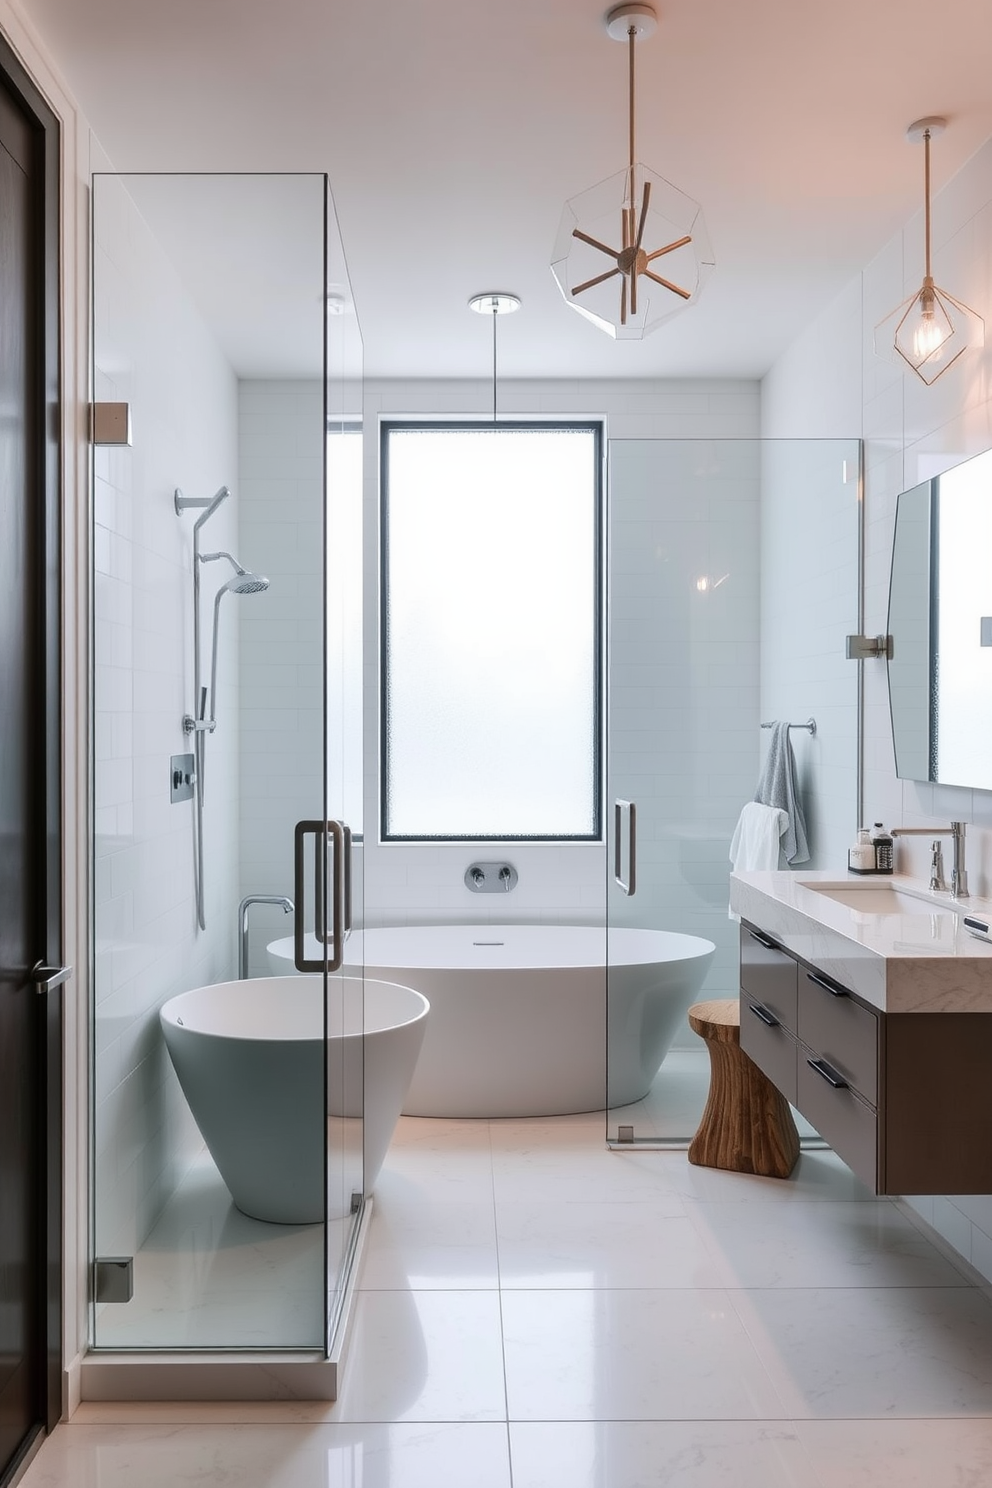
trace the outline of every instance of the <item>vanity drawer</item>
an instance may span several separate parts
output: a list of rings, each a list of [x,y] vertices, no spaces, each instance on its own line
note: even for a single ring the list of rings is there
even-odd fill
[[[876,1015],[860,1005],[841,986],[822,974],[803,970],[800,975],[798,1031],[800,1040],[817,1056],[822,1056],[873,1105],[877,1105],[878,1085],[878,1020]]]
[[[778,1022],[766,1005],[742,992],[740,1002],[740,1048],[779,1090],[791,1104],[796,1105],[797,1087],[797,1046],[795,1037]]]
[[[761,932],[742,924],[740,936],[740,981],[742,992],[765,1007],[784,1027],[794,1033],[797,1027],[798,969],[795,959]]]
[[[796,1106],[835,1152],[873,1192],[877,1191],[878,1160],[877,1155],[878,1130],[876,1114],[847,1087],[835,1088],[825,1076],[809,1065],[815,1055],[799,1047]],[[839,1079],[839,1072],[828,1071],[832,1079]]]

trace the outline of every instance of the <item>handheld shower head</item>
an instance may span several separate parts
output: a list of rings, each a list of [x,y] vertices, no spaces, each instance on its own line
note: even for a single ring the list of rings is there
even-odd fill
[[[269,580],[264,576],[256,574],[243,569],[223,586],[223,590],[242,595],[264,592],[269,586]]]
[[[264,592],[269,586],[268,578],[244,569],[227,553],[210,555],[210,557],[229,557],[237,570],[217,591],[214,601],[213,636],[212,641],[210,699],[210,716],[216,719],[216,698],[219,620],[220,605],[225,594],[249,595]]]

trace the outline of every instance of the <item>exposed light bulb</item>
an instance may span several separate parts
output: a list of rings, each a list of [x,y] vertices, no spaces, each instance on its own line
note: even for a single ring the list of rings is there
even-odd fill
[[[947,338],[951,327],[941,323],[935,315],[933,290],[925,287],[920,296],[919,319],[913,331],[912,341],[914,357],[917,362],[922,362],[934,354]]]

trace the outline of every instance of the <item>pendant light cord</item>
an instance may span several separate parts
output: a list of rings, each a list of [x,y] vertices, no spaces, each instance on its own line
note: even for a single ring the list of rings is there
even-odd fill
[[[492,416],[493,424],[497,424],[497,325],[498,309],[494,300],[492,313],[493,345],[492,359],[493,365],[493,412]]]
[[[927,282],[932,278],[931,259],[931,184],[930,161],[930,146],[931,134],[928,127],[924,132],[925,190],[925,274]]]

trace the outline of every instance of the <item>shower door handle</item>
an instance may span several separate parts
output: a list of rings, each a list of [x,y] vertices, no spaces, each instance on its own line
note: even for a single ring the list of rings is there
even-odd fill
[[[295,827],[294,850],[294,883],[296,904],[301,907],[304,902],[305,870],[305,838],[312,834],[314,838],[314,933],[319,944],[332,950],[326,960],[308,959],[305,954],[304,915],[297,912],[294,930],[294,960],[298,972],[336,972],[343,964],[345,907],[346,899],[346,879],[349,875],[346,867],[345,834],[349,831],[340,821],[299,821]],[[328,934],[326,923],[326,896],[325,875],[327,838],[333,842],[331,898],[331,930]]]
[[[616,883],[628,897],[632,897],[636,891],[636,803],[618,798],[615,802],[614,826],[615,832],[615,846],[614,863]],[[627,874],[625,879],[622,869],[622,829],[624,811],[628,816],[628,853]]]

